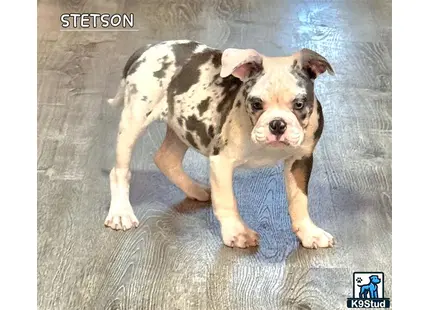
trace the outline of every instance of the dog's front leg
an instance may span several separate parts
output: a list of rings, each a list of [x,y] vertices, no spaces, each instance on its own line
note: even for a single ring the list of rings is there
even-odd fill
[[[333,247],[333,236],[316,226],[311,219],[308,212],[308,185],[311,174],[313,163],[313,155],[294,161],[286,161],[285,164],[284,171],[286,187],[288,197],[289,211],[292,224],[292,228],[304,247],[308,248],[329,247]]]
[[[234,166],[232,161],[220,155],[216,156],[210,157],[210,179],[212,196],[212,200],[215,217],[220,221],[223,243],[228,246],[233,247],[246,248],[250,246],[257,246],[259,237],[257,233],[248,227],[243,221],[239,213],[233,190],[233,176]]]
[[[371,298],[378,298],[378,292],[377,287],[374,287],[372,291],[371,292],[371,296],[372,294]]]

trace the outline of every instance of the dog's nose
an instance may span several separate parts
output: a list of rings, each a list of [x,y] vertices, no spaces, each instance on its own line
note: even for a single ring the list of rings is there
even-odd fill
[[[287,126],[286,122],[281,119],[273,119],[269,124],[269,128],[271,133],[278,136],[278,135],[282,135],[285,131]]]

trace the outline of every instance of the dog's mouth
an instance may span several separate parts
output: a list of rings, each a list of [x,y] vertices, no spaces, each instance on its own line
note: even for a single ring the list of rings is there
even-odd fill
[[[255,143],[264,144],[270,147],[276,148],[295,147],[299,146],[301,142],[301,138],[299,135],[291,137],[294,139],[288,139],[285,134],[281,135],[274,135],[270,133],[266,132],[265,128],[260,127],[254,130],[251,136],[252,141]]]
[[[278,148],[282,148],[290,145],[290,143],[289,142],[277,139],[278,140],[273,141],[269,141],[267,144],[272,147]]]

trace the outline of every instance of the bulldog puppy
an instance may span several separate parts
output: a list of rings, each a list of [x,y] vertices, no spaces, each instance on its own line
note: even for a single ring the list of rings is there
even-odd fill
[[[321,106],[314,93],[314,81],[323,72],[334,74],[332,67],[324,57],[308,49],[303,49],[287,57],[267,57],[252,49],[239,49],[229,48],[222,51],[194,41],[178,40],[149,45],[136,51],[126,63],[116,97],[107,101],[113,105],[124,104],[117,139],[116,162],[110,173],[111,203],[105,225],[116,230],[126,230],[139,225],[129,200],[130,166],[132,151],[136,141],[152,121],[159,120],[168,123],[166,136],[154,159],[160,171],[189,197],[201,201],[212,200],[215,215],[220,223],[223,243],[230,247],[244,248],[258,245],[259,235],[247,226],[241,218],[233,191],[233,170],[238,167],[258,167],[277,164],[281,160],[285,163],[284,176],[288,200],[288,208],[293,230],[305,248],[332,247],[334,241],[332,235],[315,225],[308,214],[308,184],[312,170],[313,152],[323,130],[323,115]],[[183,172],[182,163],[185,153],[190,146],[209,158],[211,194]]]

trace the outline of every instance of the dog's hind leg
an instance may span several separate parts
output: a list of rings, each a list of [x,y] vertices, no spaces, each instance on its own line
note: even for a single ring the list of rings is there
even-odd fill
[[[185,193],[187,197],[201,201],[208,201],[210,197],[209,193],[188,176],[183,169],[182,162],[188,147],[185,143],[181,141],[173,130],[168,125],[167,127],[166,136],[162,144],[154,157],[154,161],[162,173],[165,174],[168,179],[177,186]]]
[[[359,298],[365,298],[366,292],[365,294],[365,289],[361,287],[360,288]]]
[[[112,104],[125,103],[119,127],[116,151],[116,162],[110,173],[111,203],[108,215],[104,224],[114,229],[128,229],[139,224],[134,212],[129,200],[129,191],[131,175],[130,170],[130,163],[133,149],[136,141],[150,123],[155,120],[166,118],[168,107],[166,97],[167,88],[172,78],[180,69],[176,64],[175,57],[171,47],[167,44],[160,44],[147,49],[140,56],[136,55],[132,56],[124,69],[125,73],[115,97],[108,102]]]
[[[160,107],[159,98],[163,91],[155,84],[153,88],[149,88],[152,92],[143,93],[137,89],[136,84],[128,84],[125,86],[124,101],[124,107],[121,116],[117,138],[116,155],[116,162],[110,173],[110,178],[111,200],[109,211],[105,221],[105,225],[117,230],[121,229],[126,230],[138,225],[138,221],[133,211],[129,198],[130,179],[131,179],[130,165],[132,153],[136,141],[150,123],[161,115],[163,107]],[[152,101],[147,101],[150,97]]]

